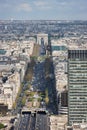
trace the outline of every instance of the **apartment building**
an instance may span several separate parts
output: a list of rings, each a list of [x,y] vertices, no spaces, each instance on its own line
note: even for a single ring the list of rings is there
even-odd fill
[[[68,50],[68,124],[71,125],[74,123],[78,123],[85,122],[87,121],[87,50]]]

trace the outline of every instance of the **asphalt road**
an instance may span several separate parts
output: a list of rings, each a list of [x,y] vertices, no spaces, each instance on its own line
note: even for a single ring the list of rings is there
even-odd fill
[[[46,85],[45,77],[45,73],[44,66],[45,62],[44,61],[35,65],[33,77],[31,85],[32,85],[34,91],[40,90],[41,91],[45,91]]]
[[[22,115],[19,125],[19,126],[18,130],[27,130],[28,128],[28,126],[30,118],[31,115],[29,114],[25,114],[23,115]]]
[[[36,117],[36,115],[35,117],[34,115],[30,117],[30,120],[29,125],[27,130],[35,130]]]
[[[36,121],[35,130],[49,130],[48,122],[48,118],[47,114],[37,114],[36,117]]]
[[[42,113],[38,114],[38,112],[36,115],[26,114],[22,115],[21,119],[20,120],[19,127],[16,129],[14,130],[50,130],[48,116],[47,114],[40,114]]]

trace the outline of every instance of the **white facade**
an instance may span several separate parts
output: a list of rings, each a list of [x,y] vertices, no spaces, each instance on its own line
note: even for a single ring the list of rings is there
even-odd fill
[[[4,95],[5,101],[4,99],[4,104],[8,105],[8,109],[11,109],[13,104],[13,87],[10,85],[12,84],[6,83],[4,85],[3,83],[4,91]]]
[[[19,91],[21,81],[20,83],[20,76],[19,72],[15,72],[15,73],[10,75],[9,77],[8,75],[8,80],[4,83],[2,83],[2,90],[1,88],[2,93],[0,95],[0,103],[5,103],[3,104],[8,105],[8,109],[12,109],[13,103],[14,103],[17,96],[18,91]]]

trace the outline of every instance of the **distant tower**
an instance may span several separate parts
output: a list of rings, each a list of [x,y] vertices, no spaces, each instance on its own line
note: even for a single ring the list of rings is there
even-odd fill
[[[69,50],[68,53],[68,124],[71,125],[73,124],[71,123],[81,123],[84,119],[84,122],[86,122],[87,116],[87,50]]]

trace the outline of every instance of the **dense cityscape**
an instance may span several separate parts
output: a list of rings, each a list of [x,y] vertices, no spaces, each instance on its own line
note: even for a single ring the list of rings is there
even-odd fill
[[[87,70],[87,21],[68,21],[62,20],[64,21],[58,20],[1,20],[0,23],[0,127],[4,130],[87,130]]]

